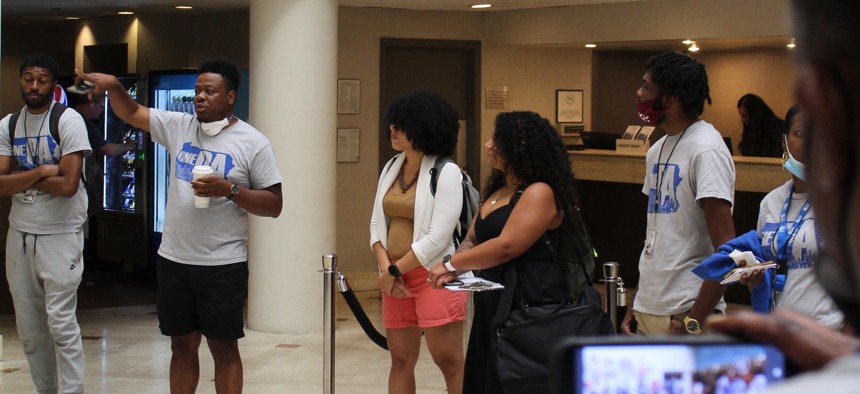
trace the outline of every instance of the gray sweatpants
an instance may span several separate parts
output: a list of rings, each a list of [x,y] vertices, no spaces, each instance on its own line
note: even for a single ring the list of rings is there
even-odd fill
[[[39,393],[58,393],[58,367],[64,393],[83,393],[84,360],[80,330],[76,317],[77,291],[83,270],[83,232],[45,235],[24,233],[9,228],[6,247],[6,271],[15,308],[18,333],[30,368],[31,376]]]

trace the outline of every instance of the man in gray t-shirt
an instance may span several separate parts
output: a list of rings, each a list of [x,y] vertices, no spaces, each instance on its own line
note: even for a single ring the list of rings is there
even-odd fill
[[[232,115],[240,77],[235,65],[223,59],[212,59],[201,63],[195,87],[195,115],[147,108],[136,103],[114,76],[96,73],[78,74],[78,78],[92,82],[96,92],[109,91],[114,112],[123,120],[151,134],[153,140],[167,148],[172,161],[164,228],[158,263],[158,313],[161,332],[171,337],[173,355],[170,368],[171,390],[181,392],[194,392],[199,380],[198,350],[202,336],[206,337],[215,365],[215,385],[219,393],[241,393],[243,382],[242,366],[237,340],[244,336],[243,308],[248,286],[248,213],[263,216],[278,217],[282,209],[281,178],[270,142],[255,128]],[[210,166],[215,174],[194,180],[191,170],[200,165]],[[195,208],[194,196],[209,197],[209,208]]]
[[[14,304],[18,331],[37,392],[82,393],[84,365],[80,328],[76,319],[77,291],[83,269],[83,237],[82,226],[86,217],[87,197],[81,177],[84,159],[91,151],[84,122],[79,114],[53,101],[59,67],[54,59],[38,53],[25,59],[20,68],[20,88],[25,108],[0,120],[0,195],[11,195],[12,201],[6,247],[6,272]],[[55,124],[53,114],[60,114]]]
[[[726,308],[722,298],[725,287],[717,282],[698,278],[690,270],[710,255],[719,246],[735,236],[731,212],[733,202],[735,173],[732,158],[719,133],[712,125],[699,118],[710,99],[705,67],[688,56],[677,52],[667,52],[653,56],[647,61],[641,87],[637,92],[639,100],[637,106],[642,119],[664,130],[667,134],[651,147],[646,156],[646,175],[642,190],[648,197],[646,240],[639,262],[640,279],[636,296],[622,323],[622,332],[631,334],[631,322],[637,322],[639,334],[654,335],[701,333],[699,324],[716,309],[722,311]]]

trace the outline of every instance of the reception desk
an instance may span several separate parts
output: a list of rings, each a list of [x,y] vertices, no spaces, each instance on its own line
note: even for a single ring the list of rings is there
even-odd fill
[[[645,237],[647,196],[641,191],[645,175],[645,154],[627,154],[606,150],[569,151],[577,186],[583,217],[591,234],[593,243],[599,254],[598,263],[613,261],[621,263],[621,275],[627,287],[635,287],[638,281],[638,262]],[[791,177],[782,167],[782,159],[733,156],[736,173],[736,185],[733,218],[737,235],[756,228],[760,201],[767,193],[786,182]],[[748,291],[742,286],[730,286],[726,294],[726,301],[749,304]],[[598,267],[595,271],[598,278],[602,276]]]

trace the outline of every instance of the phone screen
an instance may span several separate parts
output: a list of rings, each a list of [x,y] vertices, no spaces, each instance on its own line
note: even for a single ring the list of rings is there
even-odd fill
[[[780,351],[770,345],[721,341],[711,342],[695,341],[690,343],[656,343],[590,344],[572,347],[566,355],[569,359],[566,389],[558,392],[581,394],[604,393],[658,393],[681,394],[730,393],[759,393],[774,383],[785,379],[785,359]]]

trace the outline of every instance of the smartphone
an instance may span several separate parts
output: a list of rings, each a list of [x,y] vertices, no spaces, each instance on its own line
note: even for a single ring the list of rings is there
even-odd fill
[[[448,282],[443,285],[445,286],[449,286],[456,287],[463,286],[464,284],[464,282],[460,280],[456,279],[458,280],[453,280]]]
[[[87,81],[82,81],[82,84],[75,84],[67,87],[66,91],[80,95],[85,95],[89,93],[93,89],[94,85]]]
[[[696,336],[662,337],[581,337],[567,339],[560,344],[551,360],[551,368],[553,392],[558,394],[633,393],[651,392],[680,394],[720,392],[745,393],[757,393],[786,378],[786,362],[782,352],[770,345],[748,342],[724,336],[703,335]]]

